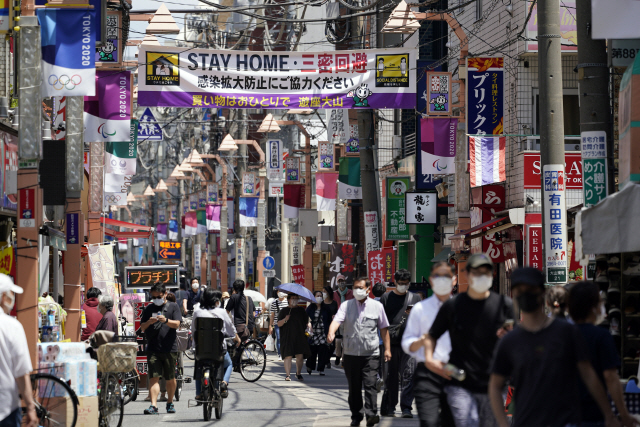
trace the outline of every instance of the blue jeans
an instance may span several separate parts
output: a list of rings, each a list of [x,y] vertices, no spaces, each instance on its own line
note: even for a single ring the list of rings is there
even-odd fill
[[[7,417],[2,420],[0,420],[0,427],[19,427],[21,426],[22,416],[21,408],[17,408],[17,409],[10,413]]]
[[[493,414],[488,394],[484,393],[475,393],[458,386],[448,385],[444,387],[456,427],[496,427],[497,423]]]
[[[229,384],[231,374],[233,369],[232,362],[231,358],[228,352],[226,352],[224,357],[223,366],[224,372],[223,377],[223,381]],[[200,397],[202,390],[202,383],[201,379],[195,379],[196,395]],[[1,427],[5,426],[0,426]]]
[[[276,323],[274,326],[274,328],[276,336],[276,349],[279,356],[281,356],[280,349],[280,329]]]

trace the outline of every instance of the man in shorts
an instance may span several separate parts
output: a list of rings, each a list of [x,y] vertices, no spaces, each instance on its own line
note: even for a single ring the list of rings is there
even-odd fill
[[[175,413],[173,402],[176,388],[175,371],[176,365],[179,355],[177,345],[177,335],[176,331],[179,327],[182,319],[181,310],[177,304],[166,300],[166,289],[164,284],[155,283],[150,291],[151,304],[146,307],[141,318],[141,328],[147,339],[148,372],[150,385],[151,406],[143,412],[149,415],[158,415],[157,400],[160,391],[159,380],[161,376],[166,382],[167,395],[166,413]]]

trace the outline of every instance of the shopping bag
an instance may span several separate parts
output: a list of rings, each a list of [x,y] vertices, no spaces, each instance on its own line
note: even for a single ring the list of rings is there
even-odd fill
[[[265,341],[265,349],[268,351],[275,351],[275,341],[271,335],[268,335]]]

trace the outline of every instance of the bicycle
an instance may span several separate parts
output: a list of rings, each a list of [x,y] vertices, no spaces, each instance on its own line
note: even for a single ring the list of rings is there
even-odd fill
[[[205,363],[203,367],[202,380],[202,394],[203,416],[205,421],[211,420],[212,410],[215,409],[215,415],[216,419],[220,419],[222,414],[224,397],[223,399],[222,395],[220,374],[221,364],[217,363]]]
[[[116,374],[119,382],[121,384],[123,395],[123,405],[127,405],[131,401],[136,401],[139,393],[139,372],[135,368],[128,372]],[[137,342],[137,338],[136,334],[131,336],[118,336],[118,342]]]
[[[256,339],[249,339],[241,343],[239,347],[230,346],[229,351],[233,362],[234,372],[239,372],[244,380],[248,382],[255,382],[261,378],[266,368],[266,353],[263,343]]]
[[[75,427],[77,417],[79,401],[77,395],[65,381],[50,374],[37,372],[30,375],[33,399],[38,420],[38,425],[42,427]],[[23,420],[27,412],[26,407],[22,407]]]
[[[118,379],[117,374],[107,372],[103,373],[98,372],[99,382],[98,396],[99,418],[99,427],[120,427],[122,423],[124,411],[124,401],[123,392]]]

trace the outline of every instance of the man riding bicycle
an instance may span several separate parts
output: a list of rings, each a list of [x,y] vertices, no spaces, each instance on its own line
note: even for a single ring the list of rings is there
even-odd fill
[[[238,335],[231,319],[225,310],[221,306],[221,302],[222,292],[208,287],[203,293],[200,302],[200,307],[194,311],[191,329],[195,340],[197,335],[196,332],[197,318],[219,318],[223,320],[223,333],[225,337],[232,338],[238,346],[241,342],[240,338]],[[228,352],[225,351],[223,366],[224,373],[223,380],[221,384],[221,396],[225,399],[228,395],[228,385],[233,368],[231,359]],[[200,401],[202,397],[202,390],[201,377],[202,365],[198,360],[196,362],[194,373],[196,388],[196,400]]]

